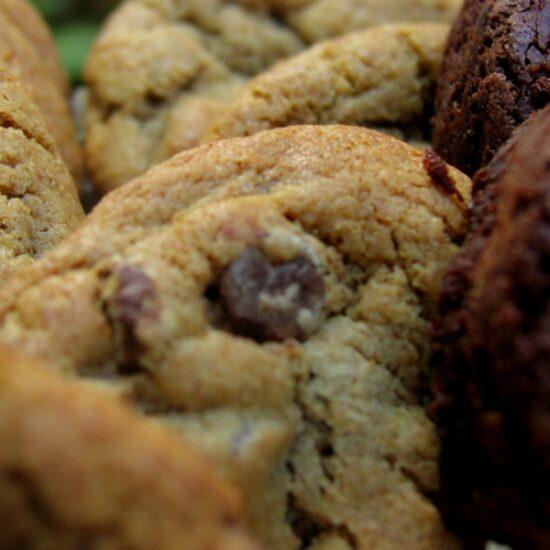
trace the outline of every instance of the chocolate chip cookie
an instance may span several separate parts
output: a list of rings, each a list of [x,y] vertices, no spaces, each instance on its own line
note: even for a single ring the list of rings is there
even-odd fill
[[[443,65],[436,101],[436,114],[434,119],[433,138],[435,150],[448,162],[470,175],[489,162],[496,152],[510,137],[514,129],[534,111],[548,104],[550,97],[550,4],[545,0],[467,0],[451,33]]]
[[[70,89],[69,81],[67,75],[63,69],[56,44],[47,25],[32,4],[25,0],[0,0],[0,10],[5,16],[9,18],[11,24],[17,27],[18,29],[41,56],[43,63],[47,65],[47,68],[51,78],[55,81],[58,87],[63,93],[68,94]]]
[[[0,5],[0,63],[7,66],[26,88],[28,92],[41,111],[62,157],[74,178],[79,181],[82,174],[82,151],[77,139],[68,100],[69,92],[67,79],[61,67],[54,41],[41,18],[25,0],[1,0]]]
[[[263,73],[245,85],[206,134],[206,140],[249,135],[265,129],[300,124],[321,124],[340,123],[373,126],[413,142],[429,141],[429,121],[433,112],[434,92],[449,28],[446,24],[417,23],[384,25],[320,44],[295,57],[279,63],[272,69]]]
[[[193,0],[170,2],[159,0],[135,0],[125,2],[111,17],[91,53],[86,72],[89,94],[87,120],[86,158],[94,180],[105,193],[145,172],[148,167],[200,142],[204,132],[220,114],[246,80],[270,67],[277,61],[295,54],[318,41],[381,23],[395,21],[451,21],[460,7],[460,0],[428,0],[420,3],[414,0],[257,0],[253,1]]]
[[[446,276],[441,303],[441,317],[436,328],[438,378],[434,407],[444,432],[443,469],[446,505],[451,525],[472,542],[472,548],[480,547],[490,537],[519,549],[546,548],[550,545],[549,513],[550,471],[550,393],[548,328],[550,319],[548,264],[550,253],[550,107],[546,107],[517,131],[512,140],[475,179],[475,196],[470,235]]]
[[[170,431],[144,419],[101,389],[76,381],[70,381],[46,370],[41,364],[18,356],[11,350],[2,347],[0,351],[0,433],[2,440],[0,451],[0,547],[5,548],[53,548],[62,549],[101,548],[172,549],[176,548],[240,550],[258,548],[244,532],[240,522],[242,516],[240,499],[236,490],[216,478],[208,464]]]
[[[438,437],[422,406],[425,370],[429,354],[428,319],[435,306],[443,272],[465,233],[465,208],[470,192],[469,180],[453,169],[440,165],[460,199],[444,190],[422,153],[393,138],[359,127],[307,126],[273,130],[242,139],[225,140],[184,152],[106,197],[75,234],[0,290],[0,339],[47,359],[58,370],[102,381],[157,421],[181,433],[216,462],[220,471],[243,490],[249,527],[268,548],[453,548],[455,542],[446,532],[430,497],[438,491]]]
[[[2,284],[9,274],[16,271],[51,249],[81,222],[83,213],[73,181],[58,153],[39,111],[24,89],[5,68],[0,67],[0,280]]]

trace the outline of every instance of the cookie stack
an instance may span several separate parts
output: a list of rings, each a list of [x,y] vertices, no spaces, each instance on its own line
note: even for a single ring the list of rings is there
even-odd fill
[[[0,548],[56,548],[399,549],[483,548],[491,539],[521,549],[546,548],[550,542],[546,449],[550,441],[547,259],[550,120],[549,6],[543,1],[466,2],[451,28],[462,2],[345,0],[259,1],[127,0],[112,14],[90,55],[86,73],[86,158],[91,177],[104,197],[83,223],[42,258],[30,257],[0,284],[0,430],[6,442],[0,451]],[[57,205],[67,194],[59,176],[52,179]],[[33,196],[48,187],[40,178],[33,179]]]

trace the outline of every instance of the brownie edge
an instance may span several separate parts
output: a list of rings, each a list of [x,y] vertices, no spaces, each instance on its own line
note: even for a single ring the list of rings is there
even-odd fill
[[[523,125],[487,167],[479,172],[474,181],[474,202],[471,214],[469,237],[445,276],[438,318],[434,324],[434,399],[431,408],[441,430],[443,441],[442,464],[443,489],[442,504],[450,527],[461,534],[472,548],[481,548],[487,539],[510,544],[515,548],[550,548],[550,323],[550,105]]]
[[[490,161],[497,151],[510,137],[514,130],[535,111],[547,105],[550,98],[550,2],[543,0],[467,0],[450,34],[436,96],[435,116],[433,120],[433,141],[435,151],[448,162],[471,176]]]

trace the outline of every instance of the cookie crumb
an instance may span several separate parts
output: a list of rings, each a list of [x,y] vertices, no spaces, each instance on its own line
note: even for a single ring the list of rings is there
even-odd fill
[[[455,196],[460,202],[464,203],[464,198],[456,186],[449,174],[448,167],[444,160],[432,149],[428,148],[425,152],[423,161],[423,165],[435,186],[443,191],[450,196]]]

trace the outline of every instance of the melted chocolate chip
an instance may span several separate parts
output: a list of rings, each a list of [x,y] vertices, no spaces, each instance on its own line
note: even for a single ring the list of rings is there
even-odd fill
[[[424,167],[435,186],[450,196],[454,196],[463,203],[464,199],[449,174],[448,167],[444,160],[436,153],[430,149],[426,149],[423,161]]]
[[[123,351],[122,368],[126,370],[134,370],[139,362],[139,356],[142,351],[142,347],[136,335],[137,324],[144,319],[154,319],[158,314],[157,302],[158,298],[153,280],[137,266],[123,266],[118,273],[119,287],[114,299],[114,306],[117,320],[120,324],[122,329],[122,345]]]
[[[119,272],[119,288],[116,297],[116,304],[119,320],[124,323],[127,327],[133,329],[139,320],[145,316],[151,316],[151,311],[146,308],[147,302],[154,301],[157,297],[154,283],[151,278],[140,269],[134,266],[124,266]]]
[[[220,287],[220,297],[231,328],[235,333],[253,338],[258,341],[283,341],[289,339],[303,340],[315,329],[321,317],[324,300],[324,281],[315,264],[305,256],[300,256],[289,262],[274,264],[259,248],[250,248],[231,264],[221,278]]]

